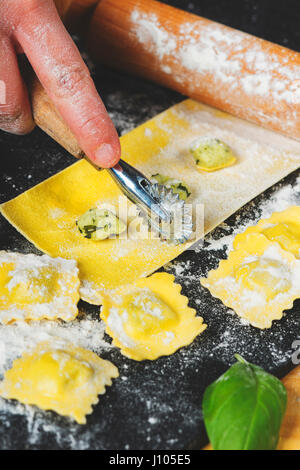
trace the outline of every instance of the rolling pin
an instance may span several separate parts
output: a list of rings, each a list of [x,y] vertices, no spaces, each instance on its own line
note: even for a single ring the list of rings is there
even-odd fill
[[[300,140],[300,54],[291,50],[231,28],[153,0],[101,0],[92,17],[87,33],[87,45],[92,58],[99,60],[114,68],[138,75],[175,90],[183,94],[244,119],[248,120],[296,139]]]
[[[300,53],[288,49],[190,13],[169,6],[153,0],[121,0],[79,0],[56,0],[57,7],[71,31],[77,31],[84,24],[88,48],[93,58],[101,61],[115,68],[139,75],[222,110],[293,138],[300,141]]]
[[[229,28],[150,0],[131,1],[133,0],[103,0],[96,11],[90,27],[89,42],[95,58],[101,59],[113,66],[145,77],[224,110],[296,138],[300,139],[300,121],[297,127],[296,118],[299,113],[299,105],[287,107],[288,91],[294,92],[296,101],[299,91],[297,80],[292,78],[294,67],[300,67],[300,54]],[[251,105],[251,97],[244,91],[234,93],[225,100],[223,93],[226,81],[219,76],[213,77],[209,71],[194,71],[190,77],[184,77],[185,71],[184,63],[178,65],[176,55],[172,59],[172,51],[165,55],[157,57],[154,49],[147,49],[136,37],[136,33],[131,34],[131,17],[138,7],[142,15],[147,15],[160,25],[164,25],[166,31],[180,31],[180,25],[189,22],[196,25],[194,34],[201,45],[206,37],[208,27],[213,27],[216,49],[222,35],[233,33],[233,37],[241,37],[240,46],[244,54],[253,55],[258,54],[256,62],[257,73],[259,73],[259,51],[266,55],[270,54],[270,61],[275,64],[277,60],[282,62],[282,68],[277,74],[273,71],[271,75],[285,83],[287,77],[291,78],[289,84],[282,93],[282,102],[278,106],[283,108],[287,105],[286,114],[282,116],[287,120],[292,112],[294,118],[290,127],[284,122],[276,122],[275,103],[270,95],[263,97],[260,101],[253,100],[252,107],[247,114],[241,105],[242,99]],[[31,87],[32,106],[35,120],[38,125],[77,158],[82,158],[82,152],[74,136],[57,111],[38,80],[34,77]],[[287,409],[281,429],[278,450],[293,450],[300,449],[300,366],[290,372],[283,380],[288,393],[288,402]],[[76,27],[77,16],[90,11],[90,7],[95,5],[95,0],[71,0],[73,7],[68,0],[55,0],[61,2],[60,12],[64,18],[72,19],[72,28]],[[246,67],[246,60],[237,54],[242,69],[240,79],[255,77],[253,70]],[[220,83],[220,89],[216,88],[214,94],[209,92],[214,80]],[[190,39],[180,38],[183,45],[196,44]],[[158,34],[157,42],[166,40],[167,36]],[[172,74],[162,71],[165,66],[171,67]],[[106,46],[111,47],[111,55],[105,50]],[[240,95],[240,107],[235,101]],[[126,57],[132,61],[132,66],[126,61]],[[182,84],[178,78],[183,74]],[[148,62],[149,57],[153,59],[153,63]],[[197,84],[197,78],[204,77]],[[239,50],[236,44],[232,49]],[[253,106],[258,114],[254,115]],[[93,37],[96,42],[91,44]],[[282,59],[286,53],[286,60]],[[223,64],[219,64],[220,70]]]

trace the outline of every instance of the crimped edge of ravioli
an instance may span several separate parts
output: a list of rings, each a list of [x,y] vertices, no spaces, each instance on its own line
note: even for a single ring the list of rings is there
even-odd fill
[[[160,272],[145,278],[138,279],[135,283],[121,287],[107,294],[103,295],[103,304],[100,317],[104,322],[106,326],[106,332],[112,339],[112,344],[120,349],[122,354],[127,357],[136,361],[149,360],[154,360],[162,356],[170,355],[174,353],[179,349],[192,343],[195,338],[206,329],[207,325],[203,323],[203,318],[196,315],[196,310],[188,306],[189,299],[185,296],[181,294],[182,286],[174,282],[176,277],[168,273]],[[113,300],[114,296],[122,296],[139,287],[142,288],[149,288],[153,293],[158,295],[169,307],[181,315],[185,314],[185,319],[181,316],[181,320],[175,328],[175,334],[183,326],[183,335],[184,339],[180,342],[176,337],[163,347],[161,353],[157,351],[152,352],[150,351],[144,352],[145,345],[128,347],[117,337],[115,333],[108,324],[108,318],[110,314],[110,308],[116,305]],[[186,325],[190,326],[192,330],[184,329]],[[170,298],[167,296],[171,293]],[[174,329],[170,332],[174,333]],[[159,288],[156,287],[159,283]]]
[[[248,312],[244,313],[238,308],[232,298],[224,298],[216,287],[216,282],[229,276],[234,268],[242,264],[242,261],[251,255],[262,256],[268,248],[273,246],[277,248],[279,252],[286,261],[293,264],[299,262],[292,253],[286,251],[276,242],[272,242],[266,238],[263,234],[257,233],[248,233],[239,248],[230,252],[228,258],[220,261],[218,268],[210,271],[206,278],[200,278],[201,285],[209,290],[212,296],[221,300],[224,305],[234,310],[237,315],[241,318],[248,321],[251,325],[261,329],[271,328],[273,320],[280,320],[283,316],[283,311],[291,309],[295,300],[300,296],[300,287],[298,292],[294,295],[290,295],[288,299],[279,304],[275,304],[274,308],[270,309],[270,302],[260,308],[265,311],[271,310],[270,318],[264,318],[260,320],[248,318]],[[256,245],[257,250],[254,249]]]
[[[74,346],[70,343],[61,344],[61,340],[58,340],[58,344],[53,346],[46,342],[40,343],[32,350],[22,355],[21,357],[14,360],[11,368],[4,373],[4,378],[0,384],[0,396],[6,399],[14,399],[25,405],[35,406],[42,410],[49,411],[53,411],[62,416],[74,419],[79,424],[86,424],[86,416],[90,415],[93,411],[93,406],[99,402],[99,395],[104,395],[106,392],[106,387],[112,385],[112,379],[119,376],[118,368],[109,361],[101,358],[92,351],[79,347]],[[24,364],[35,356],[41,353],[54,353],[58,351],[73,354],[80,360],[84,361],[93,366],[95,371],[94,390],[90,395],[89,399],[86,397],[81,399],[81,403],[85,403],[81,408],[80,413],[71,411],[71,406],[68,412],[64,406],[47,405],[39,404],[37,400],[30,399],[29,397],[24,398],[13,392],[13,386],[14,380],[10,379],[11,374],[13,376],[16,371],[21,370]],[[99,379],[103,372],[101,368],[105,368],[101,382]],[[15,379],[20,380],[20,374]],[[95,377],[99,375],[98,379]],[[16,388],[19,390],[22,388]]]
[[[45,260],[58,269],[63,266],[61,273],[63,275],[68,272],[76,279],[76,283],[74,283],[74,300],[69,296],[60,297],[57,299],[68,299],[70,300],[69,304],[60,305],[60,300],[44,303],[29,304],[29,308],[35,306],[36,310],[41,310],[42,314],[36,314],[17,307],[13,305],[6,309],[0,309],[0,324],[10,324],[16,321],[30,321],[51,320],[57,320],[59,319],[68,322],[72,321],[78,316],[78,309],[77,305],[80,299],[79,289],[80,289],[79,269],[75,260],[70,260],[60,257],[52,257],[46,254],[38,255],[30,253],[28,254],[19,253],[0,250],[0,270],[2,263],[15,263],[17,268],[19,259],[26,260],[30,259]],[[46,313],[44,307],[47,304],[47,309],[53,313]],[[67,310],[67,314],[62,313]],[[69,269],[65,269],[67,265]],[[59,306],[59,312],[57,311]]]
[[[236,235],[233,242],[233,248],[237,249],[242,245],[249,234],[257,233],[258,234],[265,230],[270,225],[282,222],[283,221],[289,221],[294,222],[294,218],[298,218],[299,224],[300,226],[300,206],[291,206],[284,210],[272,213],[269,218],[259,220],[257,224],[253,226],[248,227],[244,232]],[[262,234],[271,242],[279,243],[282,249],[284,249],[279,242],[274,241],[269,239],[266,235]]]

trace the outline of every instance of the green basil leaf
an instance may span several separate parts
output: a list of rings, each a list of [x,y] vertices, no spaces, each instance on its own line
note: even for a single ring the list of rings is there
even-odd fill
[[[251,364],[236,355],[238,361],[217,380],[206,389],[203,400],[203,412],[206,429],[211,443],[214,450],[272,450],[276,448],[278,441],[280,426],[285,412],[287,397],[285,388],[279,380],[259,367]]]

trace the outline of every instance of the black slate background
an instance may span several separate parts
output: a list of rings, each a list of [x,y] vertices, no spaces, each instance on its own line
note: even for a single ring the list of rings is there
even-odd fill
[[[207,331],[190,346],[169,357],[137,363],[121,356],[118,350],[103,353],[103,357],[111,359],[119,368],[121,376],[101,399],[85,426],[79,426],[53,413],[36,411],[30,421],[27,415],[18,412],[10,413],[0,412],[0,449],[178,449],[201,448],[207,441],[201,414],[201,400],[205,387],[222,373],[233,361],[233,354],[237,352],[252,361],[279,376],[291,368],[292,344],[299,334],[300,322],[300,301],[295,302],[294,308],[279,322],[275,322],[271,330],[261,331],[249,326],[242,326],[237,316],[228,314],[226,308],[199,285],[199,277],[218,264],[219,260],[225,256],[224,250],[208,251],[204,250],[197,253],[189,251],[178,257],[181,263],[185,262],[188,267],[177,279],[183,286],[183,293],[189,296],[191,306],[195,307],[208,325]],[[280,2],[261,0],[213,0],[185,1],[174,0],[165,2],[300,51],[300,11],[299,2],[295,0]],[[1,176],[0,201],[3,202],[17,195],[72,163],[74,159],[37,128],[30,136],[19,137],[0,132],[0,172]],[[111,71],[99,65],[94,74],[96,84],[120,133],[143,122],[159,112],[182,99],[180,95],[142,80]],[[226,222],[234,230],[242,220],[251,216],[257,220],[261,206],[278,188],[294,183],[299,173],[295,172],[246,206]],[[1,217],[0,222],[0,249],[28,252],[38,251]],[[98,316],[97,309],[82,302],[82,307],[90,316]],[[222,227],[213,232],[214,239],[225,233]],[[176,269],[171,266],[167,269],[172,273]]]

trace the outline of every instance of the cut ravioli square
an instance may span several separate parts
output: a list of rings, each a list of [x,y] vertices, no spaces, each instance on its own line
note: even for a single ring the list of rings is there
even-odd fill
[[[282,249],[278,243],[270,242],[264,235],[253,233],[247,235],[238,249],[230,252],[228,259],[221,261],[218,268],[209,272],[207,278],[202,278],[201,283],[204,287],[208,288],[212,295],[222,300],[225,305],[231,308],[242,318],[254,326],[262,329],[271,327],[272,321],[282,318],[283,311],[292,307],[294,300],[300,297],[300,262],[290,253]]]
[[[120,287],[109,294],[104,294],[101,316],[106,325],[106,331],[113,339],[113,344],[121,349],[122,354],[132,359],[139,361],[147,359],[152,360],[165,355],[170,355],[180,348],[191,343],[206,327],[201,317],[196,317],[196,311],[188,306],[188,298],[180,294],[181,286],[174,283],[174,276],[167,273],[156,273],[149,277],[137,280],[134,284]]]
[[[5,373],[4,379],[0,384],[0,395],[7,399],[15,399],[24,404],[33,405],[45,410],[52,410],[61,415],[71,417],[80,424],[86,424],[86,416],[92,412],[92,406],[98,402],[98,394],[105,394],[105,387],[112,385],[112,378],[118,377],[118,370],[111,362],[101,359],[94,352],[70,345],[53,346],[48,343],[43,343],[38,345],[34,351],[25,354],[20,358],[14,361],[12,368]]]
[[[0,251],[0,323],[6,324],[19,320],[61,319],[65,321],[72,321],[78,314],[77,304],[79,300],[79,289],[80,283],[77,265],[75,261],[61,258],[52,258],[46,255],[22,254],[4,251]]]
[[[283,211],[273,213],[270,218],[260,220],[256,226],[250,227],[243,233],[236,236],[233,244],[234,248],[238,248],[249,234],[254,233],[260,233],[270,240],[279,243],[283,249],[290,252],[296,256],[296,258],[300,259],[300,206],[292,206]]]

